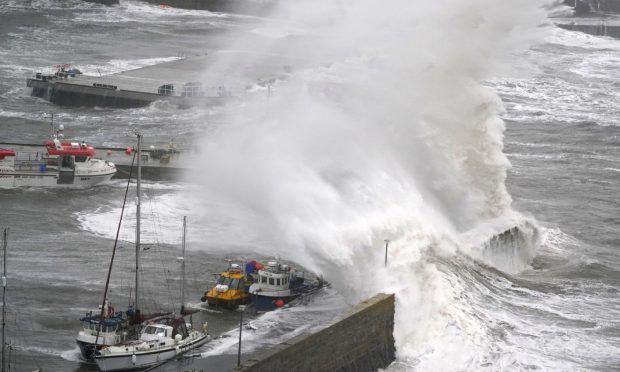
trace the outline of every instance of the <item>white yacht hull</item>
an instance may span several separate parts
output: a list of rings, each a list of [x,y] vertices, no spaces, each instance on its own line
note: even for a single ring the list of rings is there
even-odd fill
[[[202,336],[178,345],[172,345],[158,349],[146,351],[140,351],[131,346],[127,347],[127,352],[116,353],[109,353],[103,352],[102,354],[95,357],[95,361],[100,371],[109,372],[148,368],[162,363],[186,352],[202,345],[211,339],[209,335],[202,335]],[[114,346],[115,350],[120,346]]]
[[[95,186],[109,182],[116,172],[113,172],[105,174],[75,175],[71,183],[58,183],[59,177],[58,172],[47,172],[43,173],[39,172],[2,172],[0,175],[0,187],[5,188],[30,187],[40,187],[85,188]]]

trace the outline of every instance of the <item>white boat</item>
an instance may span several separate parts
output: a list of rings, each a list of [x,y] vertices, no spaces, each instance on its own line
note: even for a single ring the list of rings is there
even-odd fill
[[[188,351],[204,344],[211,338],[207,331],[207,322],[203,326],[203,331],[194,330],[190,323],[186,323],[182,315],[156,318],[148,321],[142,329],[138,340],[118,344],[111,346],[102,346],[101,349],[95,351],[94,359],[100,371],[116,371],[147,368],[164,362]],[[140,216],[141,194],[140,189],[141,173],[140,160],[138,156],[137,171],[136,236],[135,310],[139,315],[140,285]],[[182,260],[182,286],[181,315],[184,311],[184,272],[185,264]],[[185,250],[186,221],[184,217],[183,230],[183,259]],[[138,133],[138,153],[140,153],[142,136]],[[104,298],[108,294],[104,292]]]
[[[104,346],[118,344],[125,341],[129,319],[123,316],[123,311],[116,312],[107,299],[103,311],[103,319],[100,310],[94,314],[92,310],[80,319],[83,325],[76,338],[76,342],[80,349],[81,354],[84,359],[88,360],[93,358],[95,349],[99,349]]]
[[[104,292],[104,300],[97,311],[91,311],[80,319],[83,326],[76,338],[76,342],[79,346],[82,358],[86,360],[94,359],[95,351],[107,346],[119,344],[128,340],[134,340],[138,337],[141,327],[151,321],[168,317],[172,313],[156,313],[144,315],[137,308],[130,304],[126,311],[117,311],[107,297],[107,291],[110,279],[110,271],[113,265],[118,239],[118,237],[115,241]],[[139,185],[140,181],[140,158],[137,163],[138,172],[137,181],[137,198],[140,199]],[[140,241],[138,232],[140,227],[138,222],[136,229],[137,234],[136,259],[139,258]],[[128,179],[123,211],[133,171],[133,160],[132,162]],[[118,227],[122,222],[122,212]],[[139,202],[137,211],[139,216]],[[134,161],[138,158],[134,155]]]
[[[100,159],[94,158],[96,152],[95,148],[83,142],[71,141],[60,141],[62,126],[55,134],[52,125],[52,140],[46,141],[40,151],[31,152],[23,151],[16,151],[12,149],[0,149],[0,187],[75,187],[82,188],[94,186],[108,182],[117,171],[114,163]]]
[[[279,262],[274,261],[259,266],[256,281],[248,288],[256,311],[270,311],[281,307],[298,297],[307,294],[313,293],[327,284],[323,281],[322,277],[318,277],[316,281],[309,281],[305,279],[303,274],[298,273],[288,265],[284,265]]]
[[[146,368],[157,365],[202,345],[211,339],[205,322],[203,332],[192,329],[190,324],[185,322],[184,317],[178,316],[156,322],[145,326],[142,330],[139,340],[117,345],[102,348],[94,358],[100,371],[119,371]]]
[[[114,245],[105,286],[103,302],[95,312],[91,311],[84,316],[80,320],[83,326],[76,337],[76,341],[83,359],[90,360],[94,357],[96,351],[107,346],[121,343],[136,336],[137,328],[143,320],[138,312],[130,305],[126,313],[120,311],[116,311],[108,298],[108,288],[110,280],[110,276],[114,261],[118,240],[118,235]],[[119,222],[119,228],[122,221],[123,214],[135,159],[134,155],[127,184],[123,206]],[[139,252],[139,233],[135,250]],[[138,159],[138,169],[140,166],[140,159]],[[140,175],[138,171],[138,185]],[[140,196],[138,187],[138,200]],[[136,229],[139,230],[139,223]],[[138,252],[135,258],[138,259]]]

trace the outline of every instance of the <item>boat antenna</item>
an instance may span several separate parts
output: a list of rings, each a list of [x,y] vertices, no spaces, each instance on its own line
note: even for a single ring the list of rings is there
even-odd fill
[[[5,331],[6,299],[6,287],[7,283],[6,278],[7,266],[6,262],[7,248],[7,244],[8,228],[3,229],[3,262],[2,285],[3,289],[2,302],[3,303],[2,310],[2,372],[6,372],[7,368],[7,360],[5,352],[6,350],[5,335]]]
[[[186,238],[186,228],[187,216],[183,216],[183,228],[182,247],[182,251],[181,266],[182,270],[181,287],[181,315],[185,315],[185,306],[184,308],[185,300],[185,260]]]
[[[135,152],[134,154],[129,172],[129,175],[126,188],[122,206],[121,213],[118,225],[114,244],[107,277],[104,292],[99,321],[99,326],[97,330],[94,346],[96,349],[100,331],[102,327],[105,308],[110,279],[115,255],[122,221],[126,203],[128,192],[132,174],[133,169],[133,165],[136,157]]]

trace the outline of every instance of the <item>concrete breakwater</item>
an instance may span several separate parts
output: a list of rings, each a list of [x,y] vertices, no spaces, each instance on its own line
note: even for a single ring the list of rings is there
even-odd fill
[[[236,367],[237,355],[227,354],[211,356],[204,358],[185,358],[171,361],[152,370],[159,372],[181,372],[190,371],[215,372],[232,371],[259,372],[287,371],[304,372],[373,372],[386,367],[395,360],[394,327],[395,298],[394,294],[378,294],[355,306],[321,330],[313,333],[302,334],[266,350],[262,350],[249,355],[243,355],[241,368]]]
[[[261,354],[256,355],[256,359],[247,362],[240,371],[253,372],[291,371],[306,372],[350,371],[354,372],[375,371],[380,368],[386,368],[395,358],[395,348],[393,335],[395,298],[393,294],[379,294],[357,305],[335,323],[316,333],[301,335],[277,346]]]
[[[276,4],[276,0],[145,0],[146,2],[162,6],[167,6],[185,9],[206,10],[215,12],[233,13],[251,15],[265,15],[271,11]]]
[[[620,0],[564,0],[564,4],[565,4],[574,8],[577,15],[583,15],[592,13],[603,12],[607,12],[620,13]]]
[[[620,38],[620,17],[614,13],[620,13],[620,0],[564,0],[564,4],[568,5],[574,9],[574,17],[560,18],[555,18],[554,23],[561,28],[573,31],[577,31],[597,36],[605,36],[609,37]]]
[[[616,38],[620,38],[620,26],[608,25],[604,23],[593,24],[572,23],[568,24],[559,24],[558,26],[565,29],[573,31],[577,31],[596,36],[606,36]]]
[[[203,83],[197,80],[203,68],[214,62],[217,52],[212,55],[200,55],[188,57],[127,71],[103,76],[92,76],[75,73],[70,70],[60,70],[51,75],[37,73],[35,77],[27,79],[27,86],[32,88],[32,95],[42,98],[59,105],[67,106],[133,108],[145,106],[155,101],[166,101],[181,107],[188,107],[198,105],[220,105],[233,97],[233,92],[224,86],[225,82],[219,79],[210,80]]]
[[[110,6],[119,4],[119,0],[82,0],[85,2],[95,3],[99,3],[105,5]]]
[[[32,88],[32,95],[38,97],[43,98],[58,105],[64,106],[87,107],[106,107],[129,108],[146,106],[152,102],[158,100],[166,100],[170,98],[147,92],[128,91],[113,89],[108,89],[85,85],[77,84],[73,82],[66,82],[49,80],[27,79],[27,86]]]
[[[577,31],[597,36],[605,36],[609,37],[620,38],[620,18],[616,16],[617,17],[598,17],[576,18],[568,18],[556,19],[554,20],[557,26],[561,28],[573,31]]]
[[[167,101],[180,107],[221,105],[232,100],[241,99],[248,93],[248,89],[265,88],[265,84],[277,77],[286,76],[292,68],[305,66],[307,62],[279,55],[270,55],[258,54],[250,51],[220,50],[201,55],[189,56],[149,66],[102,76],[92,76],[74,72],[81,66],[71,66],[60,69],[52,74],[38,73],[27,81],[27,86],[32,88],[32,95],[43,98],[59,105],[71,106],[128,108],[145,106],[155,101]]]

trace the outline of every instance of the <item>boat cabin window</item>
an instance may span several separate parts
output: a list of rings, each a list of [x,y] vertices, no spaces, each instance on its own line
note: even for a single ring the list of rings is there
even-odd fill
[[[61,166],[63,167],[74,168],[75,164],[74,163],[74,157],[72,156],[63,156]]]
[[[75,162],[85,162],[87,160],[87,156],[76,156],[75,158]]]
[[[280,286],[281,285],[281,281],[278,277],[278,279],[276,279],[276,285]]]
[[[153,334],[163,336],[165,336],[165,330],[166,329],[152,326],[147,326],[146,328],[145,326],[144,333],[147,334]]]
[[[239,287],[239,279],[235,279],[237,278],[234,279],[233,278],[229,288],[232,289],[238,289]]]
[[[274,278],[269,278],[269,285],[274,285],[275,283]]]
[[[267,282],[267,278],[263,276],[261,276],[261,283],[262,283],[266,284]]]
[[[111,332],[115,330],[117,328],[114,326],[99,326],[98,324],[94,324],[90,323],[88,328],[93,331],[97,331],[97,328],[99,328],[99,331],[102,332]]]

